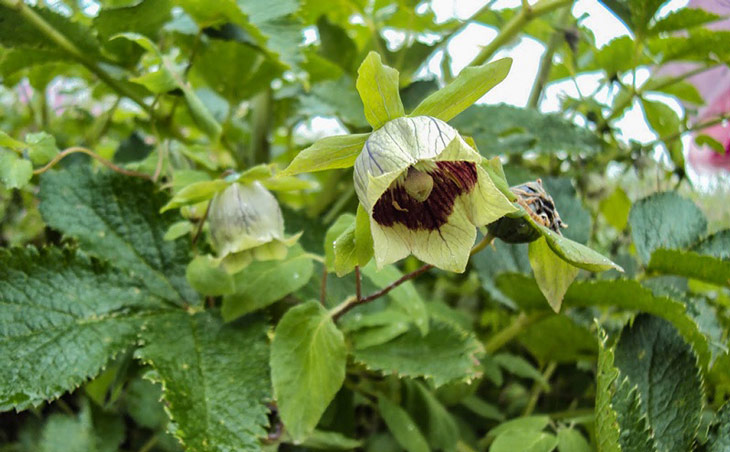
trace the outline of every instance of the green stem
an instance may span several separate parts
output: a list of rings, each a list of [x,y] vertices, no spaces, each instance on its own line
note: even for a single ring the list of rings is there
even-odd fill
[[[528,102],[528,108],[537,108],[539,104],[544,87],[546,85],[552,66],[554,55],[558,47],[564,39],[564,33],[563,28],[565,27],[572,16],[571,9],[566,7],[563,10],[558,20],[557,29],[552,35],[545,52],[541,60],[536,80],[532,88]]]
[[[533,385],[530,398],[526,407],[523,413],[523,416],[528,416],[532,414],[542,393],[544,388],[542,383],[536,381]],[[551,361],[543,373],[544,380],[547,381],[551,378],[557,366],[557,362]]]
[[[510,325],[490,337],[484,344],[485,351],[491,355],[513,339],[528,327],[550,314],[546,311],[540,311],[529,314],[520,313]]]
[[[541,0],[530,7],[524,7],[509,21],[505,25],[494,39],[482,49],[475,59],[470,64],[470,66],[476,66],[481,65],[488,61],[501,47],[510,41],[519,34],[528,23],[536,18],[553,11],[559,8],[571,5],[574,0]]]

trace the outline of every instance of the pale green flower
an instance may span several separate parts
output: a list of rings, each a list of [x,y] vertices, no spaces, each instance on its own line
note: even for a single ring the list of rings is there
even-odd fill
[[[412,253],[421,260],[443,269],[463,273],[476,237],[476,227],[488,224],[517,209],[496,187],[480,164],[482,157],[468,145],[455,129],[439,119],[425,116],[396,118],[372,133],[355,163],[354,176],[355,188],[360,201],[369,214],[376,262],[379,267],[399,260]]]
[[[218,194],[212,199],[208,218],[213,247],[218,254],[218,260],[230,274],[241,270],[254,260],[278,260],[286,258],[288,247],[295,243],[299,236],[285,237],[283,216],[276,198],[259,182],[255,181],[248,184],[234,183]]]

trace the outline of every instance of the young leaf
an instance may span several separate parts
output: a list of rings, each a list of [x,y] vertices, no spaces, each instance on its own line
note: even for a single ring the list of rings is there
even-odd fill
[[[0,251],[0,305],[4,306],[0,313],[0,360],[13,364],[0,367],[0,412],[11,409],[22,410],[56,398],[97,374],[110,358],[133,344],[145,318],[167,307],[163,301],[144,290],[139,290],[140,282],[108,266],[99,265],[80,255],[51,248],[40,251],[16,248]]]
[[[183,188],[179,191],[160,209],[160,213],[187,205],[195,204],[199,202],[210,200],[219,192],[223,190],[230,185],[227,181],[220,179],[215,180],[195,182]]]
[[[354,359],[372,369],[388,373],[395,373],[404,377],[422,377],[433,382],[437,387],[453,381],[471,381],[481,375],[477,358],[483,351],[481,345],[472,334],[467,333],[450,324],[432,320],[428,335],[423,336],[414,328],[387,343],[353,351]]]
[[[14,153],[6,151],[0,149],[0,181],[6,187],[10,189],[15,188],[21,188],[28,184],[33,174],[33,167],[31,162],[21,157]]]
[[[223,318],[227,322],[254,311],[265,307],[279,300],[302,287],[308,282],[312,275],[314,267],[311,259],[299,245],[295,245],[284,260],[254,262],[238,273],[233,276],[233,291],[224,297],[221,311]]]
[[[664,192],[649,196],[635,203],[631,210],[629,217],[633,241],[638,254],[644,262],[648,264],[652,252],[659,248],[685,248],[695,242],[706,233],[707,221],[701,210],[691,201],[680,196],[674,192]]]
[[[404,109],[399,92],[399,75],[397,70],[383,64],[378,53],[371,51],[359,67],[356,85],[364,106],[365,117],[374,130],[378,129],[385,123],[391,120],[405,115]]]
[[[355,162],[370,134],[356,134],[328,137],[318,140],[313,144],[299,153],[285,170],[280,173],[282,175],[292,175],[307,172],[313,172],[331,169],[348,168],[353,166]]]
[[[632,384],[637,386],[645,412],[656,442],[658,450],[690,450],[699,424],[703,401],[702,381],[697,364],[697,359],[690,347],[669,323],[659,318],[647,315],[638,315],[632,325],[625,328],[615,349],[615,362],[621,373],[627,377]]]
[[[613,269],[623,271],[622,268],[604,256],[588,247],[564,237],[541,225],[538,225],[533,222],[540,230],[546,240],[549,247],[561,258],[575,267],[594,272],[598,272]]]
[[[196,303],[199,297],[190,287],[185,278],[185,268],[189,260],[188,247],[184,240],[163,241],[166,230],[178,218],[171,212],[162,215],[158,213],[165,200],[165,195],[156,191],[151,182],[114,173],[102,172],[93,174],[88,166],[77,165],[67,170],[48,172],[41,177],[40,208],[42,216],[49,225],[78,240],[84,250],[111,261],[115,266],[138,276],[153,293],[176,303]]]
[[[431,116],[445,121],[449,121],[474,103],[506,77],[510,69],[512,62],[512,58],[504,58],[475,67],[467,67],[448,85],[424,99],[408,116]]]
[[[530,243],[528,249],[529,258],[538,286],[552,308],[556,313],[560,311],[561,304],[566,291],[577,275],[579,269],[560,258],[550,249],[544,237]]]
[[[54,137],[45,132],[39,132],[25,135],[25,140],[28,146],[28,155],[32,162],[37,165],[43,165],[50,161],[55,156],[59,153],[59,151],[56,145],[56,141]]]
[[[300,442],[311,434],[325,410],[341,386],[344,380],[347,353],[342,333],[338,330],[328,312],[317,301],[309,301],[288,310],[277,325],[271,348],[271,357],[270,361],[274,391],[282,421],[295,442]]]
[[[268,402],[271,396],[267,362],[269,353],[266,336],[267,324],[259,318],[250,317],[244,322],[225,324],[216,314],[209,312],[196,313],[174,312],[151,319],[141,333],[142,345],[134,355],[155,370],[146,376],[154,382],[163,384],[163,398],[172,422],[168,428],[188,450],[257,450],[260,446],[259,440],[266,436]]]
[[[385,397],[382,396],[378,398],[378,406],[380,413],[388,428],[401,446],[408,452],[429,452],[430,449],[425,438],[407,412],[398,405],[392,402]]]
[[[355,266],[364,267],[373,258],[373,241],[370,229],[369,216],[362,206],[358,204],[357,214],[354,223],[349,226],[333,243],[334,253],[334,268],[338,276],[341,277],[352,271]]]

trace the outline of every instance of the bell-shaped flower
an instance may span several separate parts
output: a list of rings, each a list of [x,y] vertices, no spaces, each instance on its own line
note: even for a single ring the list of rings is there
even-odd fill
[[[289,246],[293,245],[300,235],[285,238],[283,216],[277,200],[261,183],[255,181],[248,184],[234,183],[215,196],[211,202],[208,219],[213,247],[218,254],[218,260],[229,273],[235,273],[241,270],[254,260],[277,260],[286,258]]]
[[[379,267],[399,260],[412,253],[422,261],[446,270],[464,272],[476,235],[476,227],[488,224],[517,209],[496,187],[480,164],[482,157],[469,146],[453,127],[436,118],[424,116],[398,118],[388,122],[370,135],[355,163],[354,172],[355,187],[359,200],[369,213],[376,263]]]

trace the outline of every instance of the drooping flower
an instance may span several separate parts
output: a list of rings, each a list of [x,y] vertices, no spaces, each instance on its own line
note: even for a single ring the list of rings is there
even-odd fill
[[[213,247],[218,254],[218,260],[229,273],[236,273],[245,267],[254,260],[271,260],[284,259],[288,252],[287,248],[297,241],[299,235],[285,238],[283,216],[277,200],[261,183],[255,181],[248,184],[234,183],[215,196],[211,202],[208,218]]]
[[[455,129],[439,119],[425,116],[401,117],[390,121],[370,135],[355,163],[354,180],[358,198],[369,214],[376,262],[379,267],[399,260],[412,253],[422,261],[446,270],[464,272],[476,235],[476,227],[488,224],[516,209],[496,187],[480,164],[482,157],[469,146]]]

